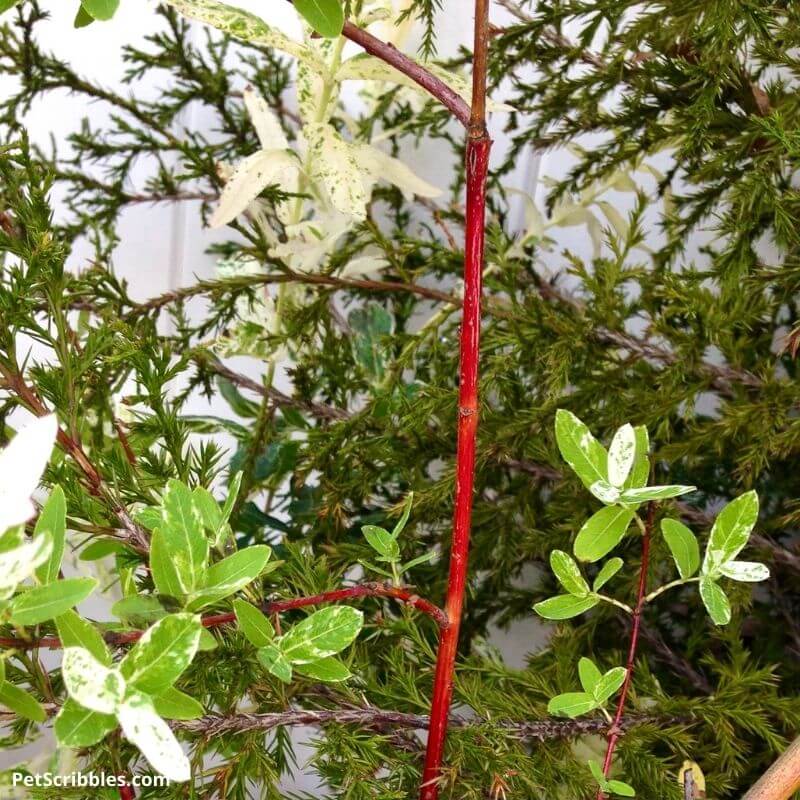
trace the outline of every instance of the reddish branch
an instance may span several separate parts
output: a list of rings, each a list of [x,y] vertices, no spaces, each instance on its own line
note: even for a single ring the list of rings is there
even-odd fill
[[[378,583],[364,583],[356,586],[325,592],[315,595],[267,602],[261,607],[265,614],[272,614],[325,603],[346,601],[364,597],[385,597],[394,599],[425,614],[435,621],[440,630],[447,630],[448,620],[444,611],[407,588]],[[0,637],[0,646],[7,648],[29,649],[37,648],[60,649],[62,645],[59,637],[47,636],[35,639]],[[109,633],[104,638],[110,646],[120,646],[133,643],[139,640],[144,632],[140,630],[117,633]],[[231,612],[203,617],[202,624],[207,628],[214,628],[237,621],[235,614]]]
[[[612,764],[614,752],[618,741],[623,732],[622,725],[626,701],[633,675],[641,626],[641,614],[646,602],[647,588],[647,575],[649,567],[650,540],[655,516],[655,504],[651,502],[648,507],[647,515],[642,534],[642,553],[636,605],[633,610],[630,642],[626,666],[626,675],[620,693],[615,715],[607,733],[607,747],[603,767],[603,774],[608,777]],[[597,794],[597,800],[604,800],[606,794],[600,789]]]
[[[441,631],[434,681],[430,723],[420,800],[438,800],[440,774],[452,696],[456,654],[466,584],[474,486],[476,437],[478,418],[478,385],[481,312],[481,287],[484,255],[486,183],[491,142],[487,133],[485,111],[488,51],[488,0],[475,0],[472,105],[469,121],[466,154],[466,213],[463,311],[460,341],[460,370],[454,520],[445,611],[450,624]]]

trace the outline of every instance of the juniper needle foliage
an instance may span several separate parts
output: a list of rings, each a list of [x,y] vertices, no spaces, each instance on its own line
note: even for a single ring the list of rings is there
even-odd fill
[[[464,138],[446,108],[377,57],[346,48],[336,3],[296,4],[307,23],[303,39],[290,40],[259,17],[242,16],[214,0],[174,0],[157,8],[157,32],[123,49],[127,85],[118,92],[86,78],[41,43],[45,0],[23,0],[0,19],[0,74],[15,86],[0,102],[0,406],[4,427],[0,520],[0,705],[6,746],[28,742],[54,724],[58,743],[97,772],[166,774],[170,786],[139,790],[140,797],[284,798],[287,776],[313,769],[332,798],[402,800],[418,793],[446,583],[453,507],[464,235]],[[488,193],[477,456],[469,575],[441,788],[446,798],[685,798],[678,774],[685,760],[697,764],[711,798],[738,798],[784,749],[800,722],[800,552],[796,549],[800,458],[798,167],[800,163],[800,10],[795,2],[497,1],[489,57],[491,129],[507,131],[511,144],[493,151]],[[226,234],[207,247],[219,265],[216,276],[149,299],[134,298],[114,268],[119,218],[135,205],[160,215],[176,202]],[[469,52],[444,65],[436,60],[438,0],[398,3],[345,3],[350,24],[388,37],[452,90],[453,103],[469,103]],[[35,146],[25,114],[55,93],[69,92],[77,117],[92,103],[108,109],[107,123],[84,120],[61,152]],[[521,157],[547,150],[569,153],[569,169],[549,176],[546,205],[521,195],[509,176]],[[509,665],[489,641],[492,631],[534,619],[534,608],[549,621],[547,645],[532,645],[524,667]],[[452,180],[439,188],[409,166],[408,152],[432,148],[451,157]],[[94,592],[114,602],[103,620],[85,619],[72,609]],[[310,766],[299,762],[290,733],[296,725],[314,726]],[[78,22],[99,24],[117,5],[82,1]],[[359,87],[364,113],[346,114],[339,95],[345,85]],[[190,411],[197,396],[224,400],[222,416]],[[34,797],[96,797],[93,790],[38,788]],[[201,105],[209,134],[186,126],[183,111]],[[414,20],[423,30],[419,53],[400,37]],[[287,363],[291,390],[274,388],[275,369]],[[159,94],[139,97],[142,79],[158,76]],[[512,228],[512,208],[526,207],[524,230]],[[590,246],[561,248],[564,229]],[[245,355],[254,369],[243,375],[231,357]],[[131,190],[134,166],[147,183]]]

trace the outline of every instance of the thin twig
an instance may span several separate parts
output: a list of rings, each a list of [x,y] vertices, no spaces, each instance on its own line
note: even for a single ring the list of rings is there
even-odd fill
[[[448,627],[447,617],[442,609],[416,594],[411,588],[394,586],[375,582],[369,582],[354,586],[309,596],[269,601],[262,605],[263,612],[268,615],[316,605],[346,601],[366,597],[384,597],[394,599],[417,610],[433,619],[441,631]],[[26,639],[20,638],[0,637],[0,646],[7,648],[25,649],[44,648],[53,650],[62,648],[61,640],[55,636]],[[106,643],[114,647],[135,643],[145,631],[135,630],[118,633],[113,631],[104,636]],[[237,620],[234,612],[206,616],[202,620],[203,626],[209,629],[233,623]]]
[[[647,516],[642,533],[642,553],[636,605],[633,609],[631,635],[626,666],[626,674],[620,693],[615,714],[607,733],[607,747],[603,767],[603,774],[608,778],[616,745],[623,732],[622,724],[626,702],[634,670],[641,624],[641,616],[647,592],[647,577],[649,566],[650,538],[655,518],[656,505],[652,502],[648,504]],[[597,794],[597,800],[604,800],[605,794],[601,788]]]

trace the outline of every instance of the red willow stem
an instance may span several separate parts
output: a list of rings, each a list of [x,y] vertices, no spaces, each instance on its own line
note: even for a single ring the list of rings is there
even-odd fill
[[[453,531],[445,611],[449,625],[441,630],[434,680],[429,732],[419,800],[438,800],[439,781],[453,689],[454,671],[467,575],[475,472],[475,457],[478,409],[479,346],[481,315],[481,287],[484,256],[486,183],[491,142],[487,132],[485,111],[488,51],[488,0],[476,0],[474,41],[472,102],[466,148],[466,209],[463,312],[460,341],[460,370],[456,470]]]
[[[614,752],[618,741],[623,732],[622,723],[627,697],[632,680],[641,626],[641,614],[646,601],[651,534],[655,515],[655,503],[651,502],[648,506],[647,515],[642,534],[642,552],[636,605],[633,609],[631,635],[626,666],[626,674],[619,697],[615,715],[607,733],[607,747],[603,767],[603,775],[608,777],[612,764]],[[604,800],[606,794],[600,789],[597,793],[596,800]]]
[[[130,785],[127,785],[119,787],[119,794],[120,800],[135,800],[136,797],[134,789]]]
[[[427,615],[435,621],[440,630],[445,630],[448,626],[448,619],[444,611],[437,606],[405,588],[378,583],[364,583],[356,586],[325,592],[315,595],[268,602],[262,605],[262,609],[266,614],[277,613],[304,607],[365,597],[388,597],[410,606]],[[47,636],[36,639],[8,638],[0,637],[0,646],[7,648],[28,649],[36,648],[60,649],[62,645],[59,637]],[[109,633],[104,640],[111,646],[119,646],[136,642],[140,639],[144,631],[137,630],[120,633]],[[219,627],[236,621],[236,613],[231,612],[214,615],[208,615],[202,619],[203,626],[207,628]]]

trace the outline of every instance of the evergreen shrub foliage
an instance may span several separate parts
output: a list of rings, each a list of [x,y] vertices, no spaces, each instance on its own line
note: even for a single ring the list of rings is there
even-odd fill
[[[97,771],[163,773],[174,781],[141,797],[283,797],[280,780],[297,771],[290,726],[314,724],[312,767],[334,797],[400,799],[417,793],[440,619],[420,598],[439,604],[446,588],[453,496],[463,229],[463,139],[444,108],[376,59],[343,49],[339,18],[297,7],[318,33],[296,42],[211,0],[174,0],[159,7],[160,31],[123,49],[128,87],[120,93],[85,78],[39,43],[47,3],[24,0],[1,19],[0,71],[17,85],[0,103],[0,404],[7,446],[0,458],[0,695],[6,747],[28,741],[53,723],[60,747]],[[497,1],[510,24],[492,31],[490,62],[493,130],[506,129],[510,144],[493,152],[488,201],[476,486],[468,589],[441,788],[452,799],[624,796],[682,799],[679,771],[685,760],[700,765],[711,798],[738,798],[780,753],[800,724],[798,494],[800,431],[796,352],[800,271],[798,99],[800,12],[793,2]],[[161,214],[176,202],[228,234],[208,248],[219,261],[217,276],[147,300],[135,299],[113,269],[119,217],[141,203]],[[468,99],[469,53],[436,61],[437,0],[396,4],[351,1],[348,19],[379,33],[386,17],[423,28],[419,59]],[[61,153],[31,145],[23,121],[32,105],[66,90],[79,116],[94,102],[111,111],[102,126],[84,120]],[[508,176],[524,154],[569,147],[571,168],[551,181],[543,208],[515,191]],[[533,648],[523,669],[509,665],[487,639],[491,629],[530,620],[534,609],[553,622],[547,646]],[[452,153],[452,181],[443,194],[400,159],[415,147]],[[620,691],[624,701],[611,772],[600,768]],[[213,117],[213,136],[185,127],[183,112],[194,104]],[[349,116],[338,98],[344,84],[361,88],[365,111]],[[114,601],[98,621],[73,610],[92,594]],[[76,25],[111,16],[116,5],[83,1]],[[223,417],[189,411],[197,395],[225,399]],[[295,600],[357,586],[342,604],[307,605]],[[591,244],[588,258],[556,245],[566,232]],[[272,386],[277,363],[289,363],[290,391]],[[138,82],[151,76],[162,89],[156,97],[138,97]],[[233,355],[260,365],[261,379],[242,375]],[[526,206],[525,230],[512,229],[510,207]],[[40,787],[35,797],[97,796]],[[191,38],[187,15],[206,21],[201,40]],[[146,186],[131,190],[132,168],[149,170]],[[639,632],[635,660],[627,662],[632,627]],[[20,430],[21,408],[41,418]]]

